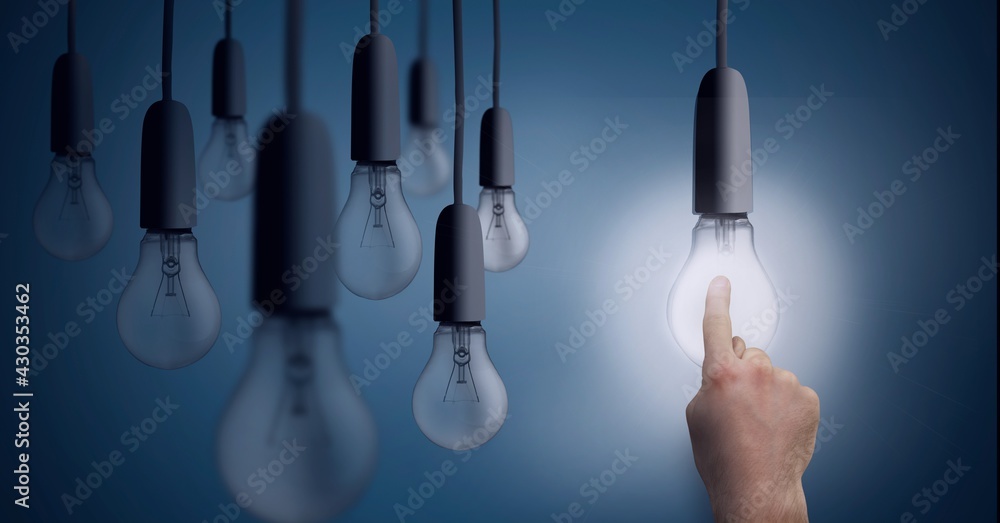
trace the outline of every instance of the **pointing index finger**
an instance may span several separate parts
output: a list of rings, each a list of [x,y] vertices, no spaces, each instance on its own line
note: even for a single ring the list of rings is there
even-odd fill
[[[725,276],[718,276],[713,279],[708,288],[706,300],[705,314],[703,324],[705,354],[703,369],[707,367],[712,363],[734,358],[732,328],[729,312],[731,293],[731,284]]]

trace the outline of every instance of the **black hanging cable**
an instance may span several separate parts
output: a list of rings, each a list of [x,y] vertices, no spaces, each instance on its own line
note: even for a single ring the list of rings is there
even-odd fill
[[[728,0],[717,0],[717,21],[718,27],[717,31],[716,52],[717,68],[723,68],[727,67],[727,22]]]
[[[162,99],[168,101],[172,99],[172,76],[171,72],[172,56],[173,26],[174,0],[164,0],[164,5],[162,62]]]
[[[379,4],[378,0],[370,0],[370,34],[379,34],[379,23],[378,18],[379,8]]]
[[[232,0],[226,0],[225,5],[224,26],[225,24],[225,38],[231,38],[232,30],[232,11],[233,7],[231,1]]]
[[[465,107],[462,35],[462,5],[461,0],[453,0],[454,51],[455,59],[455,97],[456,111],[453,177],[454,175],[454,204],[462,204],[462,178],[464,134]]]
[[[501,41],[500,30],[500,19],[499,0],[493,0],[493,27],[494,35],[493,70],[493,107],[500,108],[500,55]]]
[[[68,53],[73,55],[76,51],[76,0],[70,0],[68,7],[68,22],[67,31]]]
[[[418,50],[420,58],[425,58],[428,54],[428,43],[429,37],[428,33],[429,21],[429,12],[428,4],[429,0],[419,0],[419,23]]]
[[[288,0],[286,18],[286,76],[285,80],[286,98],[289,111],[294,114],[298,112],[301,96],[300,74],[301,64],[302,4],[302,0]]]

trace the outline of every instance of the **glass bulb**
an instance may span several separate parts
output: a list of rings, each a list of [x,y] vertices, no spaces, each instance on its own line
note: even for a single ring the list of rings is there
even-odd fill
[[[458,451],[481,446],[499,431],[507,416],[508,402],[506,389],[486,350],[485,330],[477,323],[441,323],[435,334],[431,357],[415,385],[412,403],[414,417],[420,429],[426,437],[439,446]]]
[[[217,118],[213,124],[210,138],[199,160],[198,167],[198,181],[200,190],[209,198],[233,201],[247,196],[254,188],[255,176],[247,157],[240,153],[240,147],[249,144],[247,124],[243,118]]]
[[[376,470],[377,432],[369,410],[352,386],[338,347],[338,334],[332,321],[324,315],[299,317],[276,316],[266,320],[253,334],[254,349],[246,372],[222,417],[216,439],[216,452],[219,470],[230,492],[238,499],[244,495],[249,496],[248,511],[267,521],[290,523],[325,521],[340,513],[362,495]]]
[[[517,210],[512,189],[508,187],[484,187],[481,193],[478,210],[484,241],[484,261],[485,269],[494,272],[508,271],[518,265],[526,256],[529,245],[529,237],[527,228]]]
[[[417,225],[403,197],[400,172],[394,162],[359,162],[352,175],[350,194],[335,227],[335,237],[341,253],[336,258],[336,271],[342,283],[353,293],[364,298],[376,300],[391,297],[406,288],[415,276],[420,264],[422,251],[421,238]]]
[[[94,160],[90,157],[72,157],[65,155],[56,155],[51,163],[49,180],[35,207],[33,219],[34,232],[40,244],[52,255],[65,260],[77,261],[87,258],[99,252],[109,240],[113,227],[113,214],[109,203],[96,178]]]
[[[753,228],[745,214],[729,214],[701,215],[693,230],[691,251],[670,292],[668,302],[668,323],[675,340],[687,356],[701,367],[704,359],[703,321],[706,293],[712,279],[721,274],[730,280],[732,289],[730,311],[734,336],[741,336],[748,346],[766,350],[776,331],[779,312],[778,299],[773,286],[758,258],[754,247]]]
[[[149,229],[140,243],[139,262],[120,299],[117,312],[117,323],[119,334],[127,349],[139,360],[151,366],[163,369],[173,369],[189,365],[204,356],[214,345],[221,327],[220,305],[211,285],[201,267],[197,254],[197,241],[189,229],[157,230]]]
[[[407,149],[401,159],[405,171],[403,176],[405,188],[409,193],[421,196],[429,196],[439,193],[450,182],[451,164],[448,153],[443,146],[444,134],[442,130],[436,127],[411,126],[409,139],[404,143]]]

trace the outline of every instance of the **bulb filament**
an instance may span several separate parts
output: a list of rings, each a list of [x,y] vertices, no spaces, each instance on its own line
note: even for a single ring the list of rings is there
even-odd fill
[[[719,217],[716,232],[717,250],[720,255],[725,256],[730,256],[734,253],[735,247],[735,239],[736,219],[728,217]]]
[[[290,348],[285,358],[284,386],[277,405],[268,439],[271,444],[277,441],[279,431],[283,426],[283,416],[289,416],[292,423],[306,423],[322,428],[318,443],[325,445],[329,443],[329,434],[322,420],[309,420],[308,416],[322,416],[318,404],[319,400],[314,384],[315,369],[313,359],[306,349],[308,340],[303,339],[302,330],[293,328],[289,333],[289,338],[286,342]]]
[[[504,210],[504,190],[498,189],[493,191],[492,196],[492,201],[493,205],[492,209],[493,213],[486,235],[486,240],[510,240],[510,235],[505,221]]]
[[[172,233],[166,233],[161,236],[160,245],[162,259],[161,266],[161,280],[150,316],[182,316],[189,317],[190,313],[179,276],[181,269],[179,258],[181,249],[180,245],[180,235]]]
[[[73,220],[78,219],[89,220],[89,213],[82,192],[82,178],[79,160],[77,164],[70,167],[66,193],[59,217],[60,220]]]
[[[455,348],[453,358],[454,364],[445,393],[443,402],[459,402],[463,401],[480,402],[470,367],[470,353],[469,348],[471,335],[469,327],[456,327],[452,333],[452,341]]]
[[[370,200],[371,206],[361,243],[361,247],[395,247],[385,207],[387,202],[386,185],[386,166],[376,164],[371,166],[369,174]]]

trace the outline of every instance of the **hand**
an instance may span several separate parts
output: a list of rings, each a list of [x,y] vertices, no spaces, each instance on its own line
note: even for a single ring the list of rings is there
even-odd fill
[[[703,326],[705,350],[702,387],[687,407],[686,412],[696,466],[706,486],[716,521],[805,522],[808,518],[801,478],[813,454],[819,418],[819,400],[815,391],[801,385],[793,373],[773,366],[767,354],[756,348],[747,348],[741,338],[733,337],[729,310],[731,289],[729,280],[719,275],[709,285]]]

